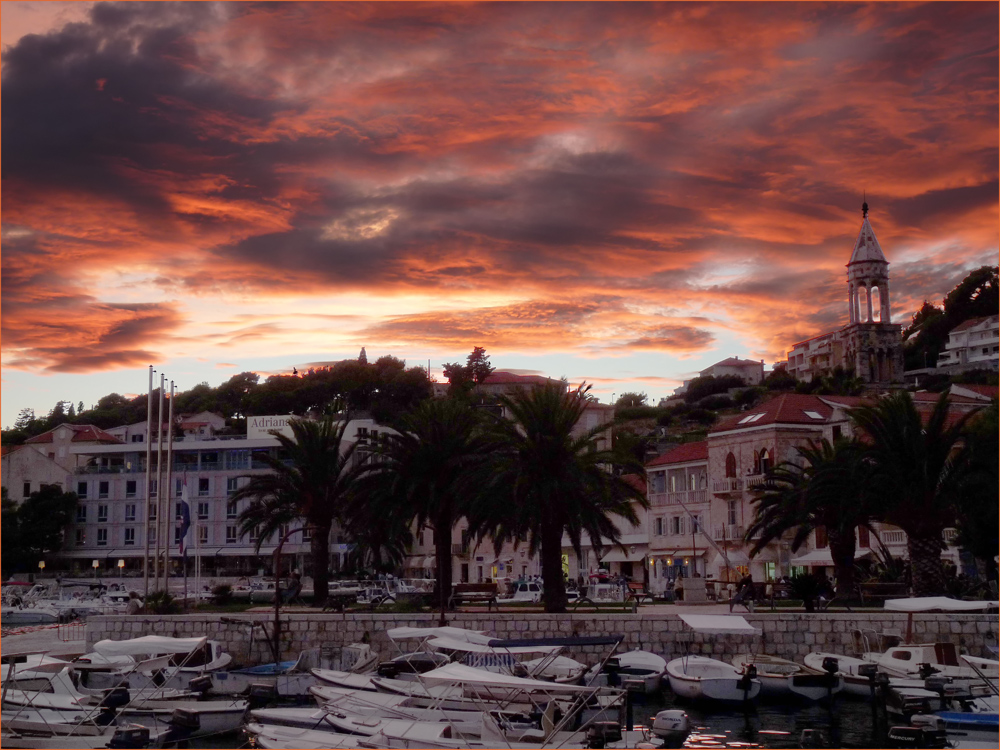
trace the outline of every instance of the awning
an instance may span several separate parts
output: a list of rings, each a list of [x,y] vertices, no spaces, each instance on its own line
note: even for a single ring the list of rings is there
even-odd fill
[[[601,562],[605,563],[618,562],[633,562],[640,561],[646,556],[647,552],[646,548],[624,551],[616,547],[601,557]]]
[[[734,615],[715,615],[682,614],[678,615],[686,624],[697,632],[715,634],[742,634],[746,635],[761,634],[761,630],[750,625],[742,616]]]
[[[702,557],[710,550],[703,548],[677,548],[679,549],[668,550],[660,552],[658,551],[655,555],[651,554],[651,556],[658,558],[668,557],[677,558],[689,557],[693,556]]]
[[[794,566],[815,567],[834,567],[830,550],[828,547],[813,550],[797,558],[793,558],[789,563]],[[855,560],[863,558],[871,554],[871,549],[860,549],[855,552]]]
[[[908,598],[887,600],[883,606],[887,610],[910,612],[920,612],[936,610],[947,611],[966,611],[996,608],[1000,605],[997,601],[968,601],[958,600],[946,597],[919,597],[915,598]]]
[[[172,637],[151,635],[122,641],[104,640],[98,642],[93,646],[96,652],[105,656],[160,654],[187,654],[207,643],[207,637],[176,638]]]
[[[436,566],[436,560],[435,556],[426,556],[423,561],[422,568],[426,570],[430,569],[433,570]]]

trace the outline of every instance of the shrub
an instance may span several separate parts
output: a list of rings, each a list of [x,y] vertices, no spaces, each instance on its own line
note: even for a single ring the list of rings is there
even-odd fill
[[[213,604],[222,605],[228,604],[232,600],[233,592],[232,587],[227,584],[222,584],[212,588]]]
[[[165,615],[180,613],[181,609],[180,604],[176,601],[172,595],[165,591],[154,591],[145,598],[144,609],[145,613]]]

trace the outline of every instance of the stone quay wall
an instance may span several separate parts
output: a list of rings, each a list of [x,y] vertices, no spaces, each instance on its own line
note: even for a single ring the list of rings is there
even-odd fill
[[[670,659],[694,652],[724,660],[752,650],[796,660],[813,650],[849,655],[855,654],[856,631],[905,635],[908,616],[894,613],[759,613],[743,615],[748,622],[762,630],[762,636],[712,635],[692,632],[677,614],[661,613],[617,614],[451,613],[447,624],[487,632],[504,639],[551,637],[625,635],[620,650],[644,649]],[[273,632],[273,614],[246,613],[237,615],[101,616],[88,618],[85,630],[88,650],[101,639],[120,640],[154,634],[179,637],[206,636],[221,643],[236,665],[252,665],[272,661],[266,639]],[[366,641],[386,659],[399,654],[396,648],[384,631],[398,626],[429,627],[438,624],[438,614],[387,614],[365,613],[332,614],[293,613],[281,615],[281,659],[293,659],[303,650],[322,647],[332,654],[348,644]],[[913,614],[913,642],[951,641],[964,652],[974,656],[995,658],[986,645],[998,643],[998,619],[996,615]],[[563,652],[586,663],[606,652],[602,647],[583,647]],[[249,625],[253,622],[263,623],[268,636],[259,628],[254,629],[252,640]],[[399,644],[405,651],[416,647],[414,642]]]

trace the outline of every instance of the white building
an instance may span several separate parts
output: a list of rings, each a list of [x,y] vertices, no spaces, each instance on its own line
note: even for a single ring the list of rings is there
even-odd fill
[[[974,369],[979,368],[997,370],[1000,365],[1000,315],[970,319],[957,326],[949,332],[946,349],[938,355],[937,367],[963,366],[960,369]]]

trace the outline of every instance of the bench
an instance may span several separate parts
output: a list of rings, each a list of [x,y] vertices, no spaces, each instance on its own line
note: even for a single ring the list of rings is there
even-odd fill
[[[872,603],[883,602],[888,599],[899,598],[903,598],[908,596],[908,588],[906,583],[900,582],[891,583],[869,582],[858,584],[859,593],[862,605]]]
[[[641,582],[628,582],[624,603],[627,608],[630,603],[635,613],[638,609],[638,605],[644,601],[648,601],[650,603],[654,603],[654,598],[652,594],[646,590],[645,585]]]
[[[487,602],[488,610],[498,605],[498,585],[494,583],[458,583],[453,586],[453,590],[448,602],[449,609],[454,609],[457,604],[464,603],[476,603]]]

